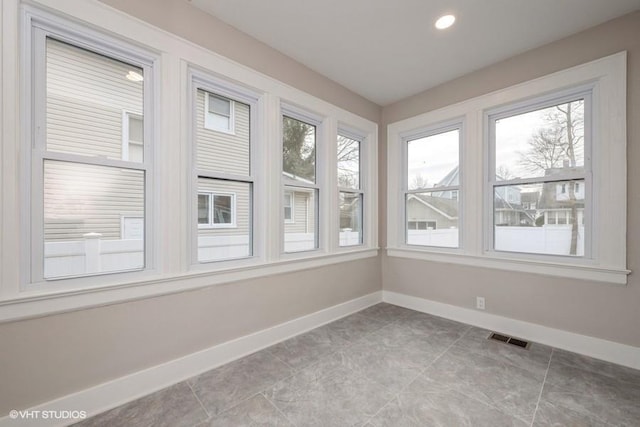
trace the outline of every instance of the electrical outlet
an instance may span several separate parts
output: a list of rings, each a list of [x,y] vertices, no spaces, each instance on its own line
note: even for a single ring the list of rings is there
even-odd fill
[[[485,298],[483,297],[477,297],[476,300],[476,308],[480,310],[484,310],[485,308]]]

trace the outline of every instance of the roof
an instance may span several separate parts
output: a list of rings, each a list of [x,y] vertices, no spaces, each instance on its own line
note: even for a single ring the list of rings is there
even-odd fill
[[[437,211],[449,219],[456,219],[458,216],[458,204],[457,200],[450,199],[446,198],[429,196],[426,196],[419,194],[414,193],[409,195],[409,200],[413,198],[427,206]]]

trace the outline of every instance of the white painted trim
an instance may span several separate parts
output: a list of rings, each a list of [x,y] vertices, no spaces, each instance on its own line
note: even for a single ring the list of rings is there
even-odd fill
[[[631,272],[630,270],[588,265],[565,264],[517,258],[500,257],[496,255],[473,256],[473,255],[422,249],[387,248],[387,256],[395,257],[464,265],[479,267],[546,275],[625,285],[627,281],[627,277]]]
[[[565,350],[636,369],[640,369],[640,348],[536,324],[489,313],[447,304],[430,300],[389,291],[383,291],[383,301],[414,310],[438,316],[528,340]]]
[[[626,50],[609,56],[471,99],[390,124],[388,128],[387,166],[388,192],[391,196],[387,205],[387,248],[392,256],[415,258],[454,263],[622,284],[627,284],[626,243],[627,206],[626,117]],[[590,243],[585,245],[593,249],[589,257],[565,257],[550,255],[509,253],[489,251],[485,244],[490,240],[491,217],[478,207],[490,205],[485,199],[489,192],[488,114],[498,108],[541,98],[546,94],[563,95],[588,86],[592,88],[593,127],[592,132],[592,176],[587,176],[586,181],[592,183],[592,206]],[[456,252],[443,249],[417,250],[404,243],[405,225],[402,195],[404,188],[404,141],[406,137],[458,117],[464,117],[465,129],[462,146],[463,170],[461,186],[465,189],[460,195],[462,245]]]
[[[173,275],[158,275],[150,276],[146,279],[133,282],[123,273],[123,278],[107,287],[87,288],[83,286],[62,291],[45,292],[41,291],[20,293],[20,297],[0,302],[0,323],[72,311],[82,308],[87,308],[163,295],[178,293],[190,290],[251,279],[271,276],[378,256],[378,249],[368,249],[358,248],[353,250],[330,254],[322,254],[312,253],[306,256],[301,255],[295,259],[266,262],[255,264],[253,259],[249,258],[223,270],[211,271],[194,269],[188,273],[181,273]]]
[[[90,417],[182,381],[270,346],[376,304],[382,301],[382,291],[377,291],[372,293],[277,325],[147,369],[44,403],[29,409],[42,411],[85,410]],[[47,420],[14,420],[7,416],[0,418],[0,427],[28,426],[32,427],[47,426],[62,426],[68,424],[63,421]]]

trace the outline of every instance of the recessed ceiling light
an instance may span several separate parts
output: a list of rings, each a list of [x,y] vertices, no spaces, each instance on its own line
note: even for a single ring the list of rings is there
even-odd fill
[[[435,23],[435,27],[438,29],[442,30],[448,28],[453,25],[456,19],[454,15],[445,15],[440,17]]]
[[[127,75],[126,76],[127,79],[136,82],[140,82],[144,80],[143,75],[135,71],[129,71]]]

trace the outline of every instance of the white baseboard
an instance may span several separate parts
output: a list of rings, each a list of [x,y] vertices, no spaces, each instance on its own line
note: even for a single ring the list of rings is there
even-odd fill
[[[31,411],[66,411],[77,410],[85,411],[90,416],[103,412],[192,377],[272,345],[373,305],[382,301],[382,291],[378,291],[272,327],[246,336],[241,337],[183,357],[60,398],[28,409]],[[33,426],[63,426],[80,420],[55,420],[38,418],[22,419],[12,419],[9,415],[0,419],[0,427]]]
[[[400,306],[472,325],[554,347],[640,370],[640,348],[592,337],[488,313],[389,291],[383,291],[383,301]]]

